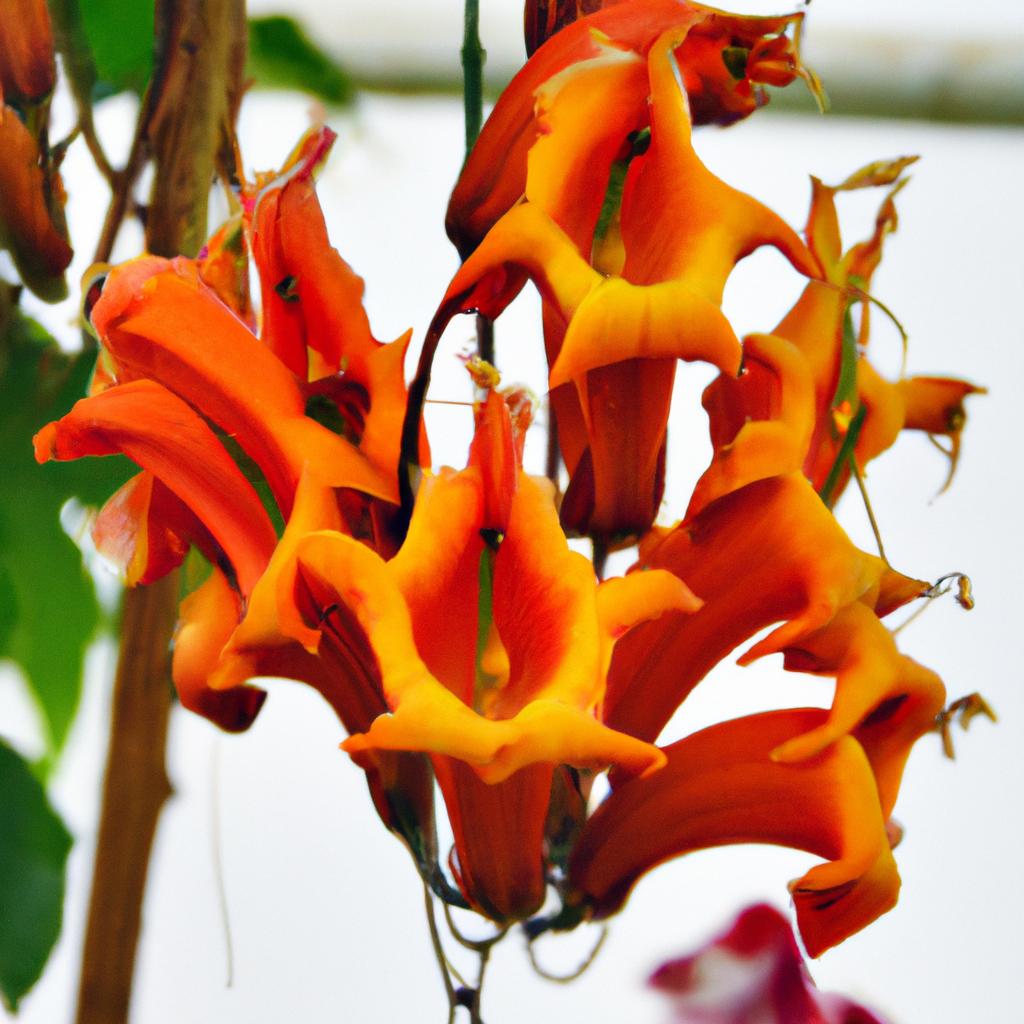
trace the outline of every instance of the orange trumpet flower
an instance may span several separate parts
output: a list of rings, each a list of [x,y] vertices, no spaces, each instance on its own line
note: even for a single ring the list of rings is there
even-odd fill
[[[446,219],[448,234],[464,259],[477,247],[487,232],[526,193],[529,152],[546,130],[535,110],[536,100],[568,71],[613,57],[644,59],[653,43],[667,31],[676,33],[675,53],[694,124],[728,124],[747,116],[768,100],[758,83],[784,86],[800,75],[816,93],[821,90],[814,76],[800,63],[797,44],[785,34],[792,29],[797,36],[804,17],[802,13],[773,17],[742,16],[681,0],[633,0],[605,3],[586,4],[592,12],[568,24],[559,10],[544,31],[546,40],[503,91],[462,171],[451,198]],[[631,109],[638,128],[647,124],[647,89],[642,77],[628,82],[606,114]],[[614,152],[590,169],[601,187],[576,197],[585,202],[604,195]],[[607,136],[617,132],[616,120],[581,122],[579,127],[591,135]],[[614,140],[615,149],[623,146],[628,129]],[[557,21],[566,27],[551,35]]]
[[[692,151],[690,106],[678,79],[677,55],[688,36],[686,27],[665,31],[641,54],[607,46],[594,58],[569,66],[539,93],[539,137],[530,150],[524,200],[501,217],[457,273],[430,328],[420,375],[422,380],[441,331],[456,312],[477,310],[489,317],[498,316],[529,275],[545,299],[545,325],[553,400],[571,482],[562,507],[562,523],[572,532],[588,533],[616,544],[649,528],[661,499],[665,432],[676,359],[706,359],[730,374],[739,369],[739,343],[720,309],[723,287],[736,262],[763,244],[777,246],[803,274],[818,275],[817,262],[795,233],[772,212],[711,174]],[[648,147],[630,161],[614,237],[605,236],[600,254],[591,251],[611,163],[632,128],[651,123]],[[672,231],[651,230],[658,223],[673,224]]]
[[[946,694],[939,677],[899,653],[878,618],[925,591],[928,585],[891,571],[881,561],[854,548],[802,475],[796,473],[753,482],[709,504],[695,517],[650,543],[636,569],[667,568],[687,580],[704,604],[685,619],[674,613],[640,626],[617,647],[609,674],[604,722],[640,738],[654,740],[677,707],[714,664],[769,623],[783,623],[741,657],[740,664],[782,650],[786,669],[835,675],[838,687],[830,710],[798,710],[755,715],[718,725],[666,747],[667,767],[645,779],[615,780],[612,794],[583,827],[570,859],[571,885],[565,897],[583,915],[603,917],[618,910],[641,875],[663,860],[700,848],[738,842],[763,842],[794,846],[829,858],[830,863],[813,868],[793,886],[800,930],[809,952],[815,957],[894,906],[899,884],[886,829],[912,743],[932,728]]]
[[[590,562],[567,548],[548,489],[519,470],[512,423],[504,401],[492,391],[482,408],[468,469],[425,477],[405,543],[389,562],[342,533],[323,531],[306,536],[296,548],[298,585],[312,595],[315,608],[306,625],[323,632],[340,616],[336,629],[389,709],[342,746],[358,759],[388,749],[430,753],[455,832],[458,879],[469,902],[496,920],[519,919],[535,911],[544,898],[545,879],[541,847],[553,772],[559,764],[601,768],[613,763],[632,774],[648,772],[663,763],[657,748],[605,727],[598,718],[612,645],[636,623],[673,609],[692,610],[696,605],[684,584],[667,572],[654,572],[597,585]]]
[[[229,638],[239,646],[248,634],[232,637],[244,612],[263,608],[256,585],[270,565],[277,541],[273,521],[290,520],[302,478],[317,479],[320,497],[314,524],[307,507],[299,519],[308,529],[341,527],[343,521],[373,533],[375,508],[392,507],[397,495],[398,434],[405,402],[402,363],[407,337],[390,346],[373,341],[360,304],[362,283],[327,244],[311,172],[334,138],[324,128],[306,136],[283,175],[248,193],[250,232],[259,239],[257,267],[265,283],[286,267],[292,279],[287,325],[312,326],[284,343],[280,316],[268,309],[262,338],[257,336],[248,293],[248,254],[242,220],[237,217],[218,231],[197,260],[141,257],[115,268],[90,287],[87,313],[104,347],[90,396],[36,437],[39,460],[123,451],[145,470],[109,501],[96,520],[94,533],[99,549],[123,568],[128,584],[152,581],[179,564],[194,543],[219,570],[182,608],[183,625],[176,644],[175,674],[184,703],[233,728],[233,712],[207,683]],[[322,253],[312,265],[288,246],[294,235]],[[289,674],[303,678],[319,670],[304,662]],[[236,672],[231,687],[238,688],[249,676]],[[326,310],[322,300],[333,293],[334,309]],[[276,213],[272,223],[263,215],[273,207]],[[265,489],[261,499],[250,480]],[[378,532],[389,535],[383,519]]]
[[[808,363],[791,343],[774,335],[747,338],[747,370],[734,387],[716,391],[712,419],[716,458],[698,485],[686,520],[673,530],[655,532],[643,543],[637,569],[667,568],[688,583],[704,604],[686,619],[671,613],[624,638],[612,660],[605,703],[606,724],[653,742],[688,693],[720,659],[768,625],[779,625],[740,657],[741,665],[781,650],[787,670],[835,675],[836,691],[828,712],[795,711],[753,716],[715,727],[667,747],[668,767],[649,780],[616,784],[611,796],[583,828],[571,859],[571,892],[582,913],[600,917],[618,910],[638,877],[662,860],[697,848],[741,841],[775,842],[816,852],[831,859],[793,884],[799,925],[809,952],[816,956],[894,905],[899,884],[885,829],[911,747],[934,723],[944,704],[945,689],[936,675],[900,653],[879,618],[929,590],[929,584],[903,576],[852,545],[800,470],[813,425],[813,390]],[[714,434],[724,421],[741,422],[735,436]]]
[[[965,416],[962,402],[967,395],[985,391],[966,382],[945,378],[910,378],[893,384],[881,377],[867,359],[872,303],[871,282],[882,256],[884,240],[897,228],[895,197],[909,180],[902,174],[916,156],[868,164],[837,186],[828,186],[812,177],[812,203],[805,232],[809,246],[823,269],[824,279],[810,281],[796,304],[771,333],[793,344],[804,358],[813,388],[813,414],[810,435],[803,444],[803,471],[832,506],[850,479],[849,455],[860,470],[894,443],[901,429],[921,429],[950,438],[950,472],[947,487],[955,468]],[[756,385],[724,375],[711,384],[704,395],[718,460],[738,461],[734,448],[746,419],[765,420],[764,410],[750,407],[749,400],[760,391]],[[837,195],[854,189],[891,185],[882,202],[871,237],[843,251],[835,200]],[[757,363],[765,346],[774,345],[775,359],[781,358],[778,342],[749,341],[745,349]],[[785,371],[790,382],[798,372],[789,354]],[[859,305],[861,323],[855,329],[851,309]],[[745,432],[749,435],[777,429],[760,425]],[[785,393],[788,385],[777,383],[771,390]]]

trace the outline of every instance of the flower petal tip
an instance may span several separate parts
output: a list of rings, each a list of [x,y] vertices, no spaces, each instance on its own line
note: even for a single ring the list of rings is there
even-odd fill
[[[57,424],[50,422],[33,436],[34,457],[37,463],[43,464],[57,457]]]

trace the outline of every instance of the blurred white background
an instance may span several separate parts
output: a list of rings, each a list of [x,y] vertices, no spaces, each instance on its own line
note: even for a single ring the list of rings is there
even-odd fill
[[[905,883],[898,908],[812,966],[818,985],[858,997],[902,1024],[1010,1023],[1024,1018],[1019,984],[1020,934],[1024,700],[1016,649],[1022,568],[1019,536],[1022,331],[1016,300],[1024,283],[1020,186],[1024,157],[1022,130],[782,115],[767,110],[729,131],[703,130],[697,148],[716,173],[766,202],[799,227],[806,217],[809,172],[834,182],[870,160],[917,152],[922,158],[900,199],[901,229],[890,241],[874,289],[911,331],[909,372],[960,375],[991,389],[971,402],[961,470],[951,491],[933,503],[945,465],[923,437],[907,437],[871,467],[869,485],[890,557],[899,569],[930,579],[957,569],[972,575],[979,607],[967,615],[946,597],[901,635],[902,648],[943,675],[952,697],[980,689],[1002,716],[997,727],[983,720],[956,738],[957,762],[943,760],[938,737],[923,738],[912,758],[895,815],[907,828],[896,857]],[[175,711],[170,742],[170,772],[176,791],[162,818],[151,871],[133,1012],[136,1024],[441,1022],[446,1008],[423,917],[421,889],[408,855],[376,821],[360,773],[337,748],[341,730],[318,695],[288,683],[272,683],[270,700],[249,734],[225,738],[200,719]],[[459,100],[364,96],[354,114],[328,117],[341,137],[319,183],[333,242],[367,282],[367,303],[376,336],[390,340],[411,324],[421,334],[457,263],[443,232],[443,210],[463,154]],[[786,907],[785,882],[806,870],[811,858],[792,851],[753,846],[703,852],[662,867],[639,884],[591,972],[567,988],[533,977],[519,938],[512,934],[494,953],[483,1009],[488,1024],[536,1021],[663,1022],[667,1008],[643,983],[652,969],[718,932],[745,903],[763,898]],[[23,1024],[53,1024],[71,1019],[95,834],[113,651],[100,643],[93,652],[83,708],[57,780],[55,801],[74,834],[64,935],[42,982],[23,1004]],[[452,0],[333,5],[308,0],[297,6],[318,40],[345,56],[390,60],[400,51],[455,63],[461,35],[461,7]],[[817,2],[811,8],[811,35],[859,31],[981,38],[1024,32],[1024,8],[996,0],[963,5]],[[777,657],[746,670],[726,663],[695,691],[671,727],[672,738],[713,722],[769,707],[828,703],[830,682],[785,674]],[[800,291],[800,282],[778,256],[760,253],[741,264],[728,289],[726,308],[739,332],[769,329]],[[310,102],[301,96],[257,93],[247,98],[240,130],[247,164],[265,169],[279,164],[305,125]],[[666,522],[677,516],[708,454],[699,394],[708,374],[684,367],[671,440]],[[536,301],[528,295],[498,324],[498,359],[509,382],[522,379],[542,394],[544,374]],[[73,238],[94,239],[105,193],[80,143],[66,161]],[[0,731],[28,754],[37,742],[34,712],[14,672],[0,674]],[[520,5],[484,0],[484,44],[497,62],[520,52]],[[468,410],[434,406],[429,426],[437,460],[462,465],[470,422]],[[451,327],[439,355],[434,395],[465,400],[470,391],[454,355],[470,342],[468,319]],[[219,829],[236,964],[230,989],[215,885],[214,832]],[[134,105],[122,96],[99,108],[99,129],[115,154],[126,145]],[[542,939],[538,957],[552,970],[573,968],[594,936]],[[899,339],[880,316],[875,317],[874,358],[891,376],[899,370]],[[846,203],[848,241],[868,232],[877,196],[855,196]],[[841,517],[861,547],[873,544],[855,492],[840,507]],[[75,301],[35,312],[66,336]],[[118,256],[136,252],[139,236],[125,232]],[[539,433],[526,458],[539,467],[544,443]],[[260,0],[257,13],[284,6]]]

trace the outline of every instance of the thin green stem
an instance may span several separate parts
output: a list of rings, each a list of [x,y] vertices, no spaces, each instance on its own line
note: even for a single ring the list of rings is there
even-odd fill
[[[494,935],[480,939],[472,939],[462,933],[454,921],[450,908],[447,903],[443,903],[442,907],[450,933],[455,940],[466,949],[478,953],[485,949],[491,947],[503,939],[510,929],[508,925],[499,929]]]
[[[465,132],[465,149],[467,158],[480,133],[483,117],[483,67],[486,57],[479,35],[479,0],[465,0],[464,15],[464,34],[461,55],[463,74],[463,85]]]
[[[528,941],[527,946],[528,957],[532,968],[538,975],[546,980],[559,984],[568,984],[582,976],[595,962],[607,938],[609,930],[607,925],[602,925],[599,936],[594,946],[578,967],[568,974],[559,975],[549,971],[540,965],[536,957],[534,946],[534,940]]]
[[[454,1024],[456,1010],[458,1003],[456,991],[452,982],[447,958],[445,954],[438,929],[432,893],[428,887],[424,884],[424,900],[429,932],[434,953],[442,978],[449,1007],[448,1024]]]
[[[464,34],[461,55],[463,74],[464,124],[465,134],[465,159],[467,160],[479,136],[483,121],[483,68],[486,57],[479,35],[479,0],[465,0],[464,15]],[[476,315],[477,348],[479,357],[493,366],[495,359],[493,321],[482,315]]]
[[[116,172],[111,183],[112,194],[94,255],[94,262],[109,262],[121,226],[130,209],[133,188],[146,163],[146,131],[152,111],[151,90],[147,90],[137,120],[135,132],[126,165],[120,172]]]
[[[214,880],[218,910],[224,935],[226,976],[225,987],[230,989],[233,985],[234,975],[234,952],[230,914],[227,896],[223,862],[221,815],[221,738],[218,734],[214,739],[211,755],[210,783],[211,787],[210,820],[211,852],[214,870]]]
[[[876,542],[880,556],[886,564],[890,564],[884,549],[880,531],[860,469],[856,461],[855,456],[852,452],[849,458],[851,471],[860,492]]]
[[[479,950],[479,968],[477,980],[470,1007],[470,1016],[471,1024],[484,1024],[480,1010],[482,995],[483,985],[493,943],[488,943]]]

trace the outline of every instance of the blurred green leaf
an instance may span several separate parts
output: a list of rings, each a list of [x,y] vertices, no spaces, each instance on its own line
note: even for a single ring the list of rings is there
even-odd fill
[[[14,1013],[21,999],[38,980],[61,930],[65,866],[72,839],[62,822],[51,809],[43,789],[26,762],[5,744],[0,741],[0,908],[0,993],[7,1008]]]
[[[84,394],[95,355],[64,353],[39,325],[15,312],[0,340],[0,391],[5,399],[0,419],[0,461],[5,475],[0,507],[0,657],[10,657],[22,667],[43,714],[50,764],[64,744],[80,695],[84,649],[101,622],[101,610],[78,550],[59,524],[59,511],[72,495],[87,504],[100,504],[130,475],[131,467],[125,458],[113,457],[36,465],[31,438],[44,424],[62,415]]]
[[[301,26],[291,18],[280,15],[249,19],[249,48],[247,74],[254,79],[257,86],[288,88],[311,93],[329,103],[337,105],[349,105],[354,101],[356,91],[353,81],[341,67],[312,41]]]
[[[152,72],[154,47],[154,0],[82,0],[79,4],[81,24],[95,65],[96,79],[93,89],[93,99],[98,100],[116,93],[129,90],[141,95],[149,81]]]

